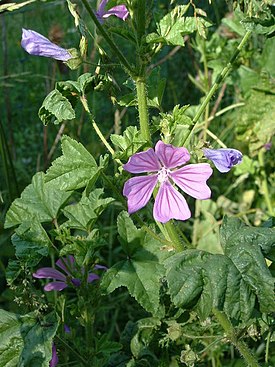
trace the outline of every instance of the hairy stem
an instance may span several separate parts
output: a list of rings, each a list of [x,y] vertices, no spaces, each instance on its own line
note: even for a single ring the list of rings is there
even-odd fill
[[[244,341],[238,339],[233,326],[232,325],[230,321],[224,313],[216,309],[213,309],[213,313],[220,324],[223,328],[225,332],[226,336],[230,341],[238,350],[243,357],[248,367],[260,367],[256,359]]]
[[[143,138],[147,141],[150,146],[151,144],[151,137],[149,127],[149,119],[148,110],[146,84],[145,80],[142,78],[138,78],[136,81],[136,85],[137,97],[138,107],[140,126],[141,134]]]
[[[189,134],[186,138],[184,144],[185,144],[189,141],[191,137],[193,132],[197,126],[199,119],[203,113],[207,106],[209,102],[218,89],[220,85],[225,79],[228,75],[231,70],[232,66],[242,49],[249,39],[252,33],[252,31],[247,31],[240,43],[236,49],[228,63],[217,77],[216,80],[212,86],[203,102],[199,108],[196,114],[193,119],[193,127]]]

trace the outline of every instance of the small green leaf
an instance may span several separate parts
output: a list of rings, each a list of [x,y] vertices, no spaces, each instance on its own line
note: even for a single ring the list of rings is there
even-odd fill
[[[136,127],[134,126],[128,126],[121,137],[121,135],[112,134],[110,138],[113,144],[119,148],[121,152],[117,153],[118,157],[125,160],[142,148],[142,146],[147,143],[146,142],[142,137],[140,133]]]
[[[62,141],[62,149],[63,155],[55,160],[47,171],[45,178],[46,182],[50,182],[54,185],[62,190],[75,190],[86,186],[91,179],[98,174],[99,168],[95,160],[82,144],[74,140],[67,136],[63,136]]]
[[[33,176],[32,183],[25,188],[21,195],[21,197],[13,202],[6,215],[5,228],[9,228],[27,221],[32,221],[35,217],[40,223],[49,222],[58,217],[58,213],[61,207],[67,200],[70,197],[71,193],[65,192],[45,182],[45,173],[40,172]]]
[[[44,367],[48,367],[52,356],[52,346],[53,338],[57,330],[58,322],[55,314],[51,313],[40,319],[32,313],[24,315],[23,316],[8,312],[0,309],[0,366],[11,367],[30,367],[35,366]]]
[[[15,247],[15,254],[18,259],[22,261],[28,266],[36,266],[39,262],[43,256],[47,256],[49,247],[51,242],[46,232],[40,223],[35,219],[30,222],[25,222],[18,227],[15,232],[17,233],[12,236],[12,242]]]
[[[75,118],[75,112],[69,100],[64,96],[55,88],[44,100],[38,114],[42,122],[46,125],[50,122],[59,123],[65,120],[70,120]]]
[[[100,198],[103,194],[103,189],[96,189],[90,193],[88,198],[84,193],[79,203],[67,206],[63,210],[64,214],[69,220],[63,224],[67,227],[74,228],[90,232],[94,222],[96,221],[99,216],[110,203],[115,200],[112,198]]]

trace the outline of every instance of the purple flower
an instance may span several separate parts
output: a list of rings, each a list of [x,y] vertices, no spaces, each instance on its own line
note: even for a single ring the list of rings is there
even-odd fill
[[[203,151],[205,157],[212,161],[217,169],[222,173],[226,173],[227,172],[234,166],[238,164],[242,161],[242,154],[239,150],[229,148],[213,149],[204,148]]]
[[[74,257],[70,255],[66,258],[64,258],[57,260],[56,265],[65,272],[65,274],[55,269],[50,267],[46,267],[38,269],[34,274],[33,272],[33,277],[38,278],[52,278],[56,280],[47,284],[44,288],[45,291],[51,291],[53,290],[60,291],[67,287],[72,285],[78,287],[81,285],[81,279],[74,277],[75,274],[81,277],[84,272],[83,267],[80,272],[76,265]],[[88,275],[87,282],[90,283],[94,281],[99,279],[98,275],[90,272]],[[105,266],[99,265],[95,265],[94,269],[107,269]]]
[[[102,22],[103,24],[104,18],[108,18],[109,16],[113,15],[125,21],[129,14],[129,12],[125,5],[120,5],[113,7],[110,9],[106,11],[105,8],[109,0],[102,0],[99,5],[98,9],[96,13],[97,18],[101,24]]]
[[[164,223],[173,218],[183,220],[190,218],[191,213],[185,199],[174,186],[173,183],[175,184],[186,193],[197,199],[206,199],[210,198],[211,194],[210,188],[206,185],[206,180],[211,176],[212,170],[208,163],[190,164],[182,167],[190,158],[188,150],[183,147],[178,148],[159,140],[155,147],[155,151],[151,148],[144,152],[134,154],[123,167],[127,171],[133,173],[142,173],[149,172],[149,175],[138,176],[130,179],[124,184],[123,194],[128,200],[128,213],[133,213],[144,207],[148,202],[156,185],[159,185],[159,189],[155,199],[153,214],[155,220]]]
[[[67,61],[73,57],[68,50],[64,49],[53,43],[48,39],[42,35],[32,30],[22,29],[22,35],[21,46],[31,55],[48,57],[63,61]]]
[[[59,360],[58,357],[55,344],[53,342],[52,347],[52,357],[49,364],[49,367],[56,367],[58,363]]]

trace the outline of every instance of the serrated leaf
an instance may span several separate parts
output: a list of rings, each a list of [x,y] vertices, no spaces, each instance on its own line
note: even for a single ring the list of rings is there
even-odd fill
[[[250,318],[257,301],[261,312],[273,312],[275,308],[275,303],[273,290],[274,280],[266,264],[262,251],[270,254],[275,245],[275,231],[269,228],[251,228],[244,225],[239,219],[225,218],[221,231],[221,241],[225,254],[219,255],[197,250],[188,250],[174,256],[165,261],[165,266],[167,270],[167,279],[172,300],[176,306],[189,308],[195,306],[200,316],[205,319],[210,313],[213,307],[224,311],[231,318],[240,321],[246,321]]]
[[[274,311],[274,305],[273,290],[274,282],[261,254],[262,261],[260,266],[254,264],[254,259],[244,259],[246,265],[246,269],[240,266],[242,255],[238,253],[236,247],[234,251],[238,254],[239,262],[233,257],[232,259],[228,256],[208,253],[203,251],[195,250],[187,250],[170,258],[164,263],[167,270],[167,278],[169,289],[173,303],[178,307],[189,308],[195,307],[201,318],[204,319],[210,314],[213,307],[222,310],[231,318],[240,321],[246,321],[250,318],[254,308],[256,297],[260,304],[261,312],[270,312]],[[253,267],[258,276],[256,280],[252,271],[246,270]],[[259,256],[258,252],[255,256]]]
[[[127,257],[110,268],[104,276],[101,283],[101,287],[105,292],[110,293],[119,287],[123,286],[127,288],[129,292],[140,304],[143,308],[154,315],[160,311],[159,302],[160,280],[164,274],[164,269],[159,260],[161,249],[161,244],[154,239],[144,234],[142,230],[136,229],[127,213],[125,212],[119,215],[118,222],[119,235],[123,239],[124,245],[123,247],[126,252]]]
[[[63,136],[61,146],[62,144],[62,149],[63,155],[55,160],[50,168],[47,170],[45,180],[60,188],[62,190],[75,190],[86,186],[90,180],[100,172],[101,168],[97,164],[93,157],[82,144],[67,136]]]
[[[63,211],[65,215],[69,220],[63,224],[67,227],[74,228],[90,232],[92,226],[99,216],[110,203],[115,200],[112,198],[100,198],[103,194],[103,189],[96,189],[90,193],[88,198],[84,193],[79,203],[65,207]]]
[[[64,96],[56,89],[49,93],[47,97],[45,98],[41,107],[39,110],[38,114],[42,122],[46,125],[50,122],[59,123],[65,120],[70,120],[75,118],[75,112],[69,100]]]
[[[52,341],[57,329],[58,323],[56,317],[53,313],[47,315],[42,319],[38,319],[33,313],[24,315],[23,316],[8,312],[0,309],[0,366],[11,367],[29,367],[33,366],[48,367],[52,356]]]
[[[50,222],[57,217],[60,209],[70,196],[72,193],[65,192],[52,185],[45,183],[45,175],[42,171],[33,176],[32,183],[25,188],[20,197],[13,202],[7,213],[5,223],[5,228],[9,228],[27,221],[32,221],[35,217],[40,223]]]

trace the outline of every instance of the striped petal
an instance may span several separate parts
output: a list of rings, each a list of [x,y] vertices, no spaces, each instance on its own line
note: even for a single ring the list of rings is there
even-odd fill
[[[158,141],[155,147],[155,151],[158,158],[166,168],[175,168],[181,166],[190,160],[190,155],[187,149],[183,147],[175,147],[172,145],[163,143],[162,141]]]
[[[123,169],[131,173],[137,173],[154,172],[158,171],[161,167],[160,163],[153,149],[151,148],[146,151],[134,154],[123,167]]]
[[[130,179],[125,183],[123,191],[123,195],[127,197],[128,201],[128,211],[130,214],[135,212],[144,207],[148,202],[158,181],[158,175],[150,175],[148,176],[142,176],[134,177]]]
[[[188,165],[170,173],[170,175],[175,183],[186,193],[191,196],[197,199],[209,199],[211,195],[211,189],[207,186],[206,181],[211,175],[213,171],[208,163],[201,163],[199,164],[192,164]]]
[[[57,280],[66,281],[66,276],[59,271],[53,268],[49,267],[45,267],[37,270],[33,275],[34,278],[40,278],[38,279],[45,278],[52,278]]]
[[[51,282],[47,284],[44,288],[45,291],[50,291],[54,290],[56,291],[60,291],[64,289],[68,286],[65,282],[55,281],[57,282]]]
[[[191,217],[191,213],[186,201],[184,197],[173,187],[168,180],[161,185],[156,197],[153,212],[154,219],[162,223],[166,223],[171,219],[186,220]]]

